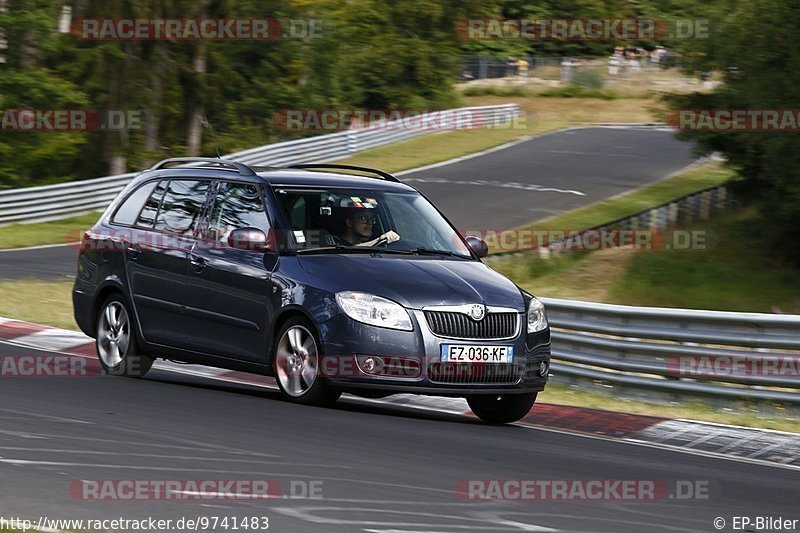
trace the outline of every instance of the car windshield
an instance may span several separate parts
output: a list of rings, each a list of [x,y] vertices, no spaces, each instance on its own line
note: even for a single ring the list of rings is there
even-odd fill
[[[306,253],[315,252],[377,250],[401,254],[436,255],[470,258],[471,254],[463,240],[430,202],[416,192],[391,192],[362,189],[346,189],[303,187],[274,187],[275,195],[282,210],[291,227],[291,240],[299,251]]]

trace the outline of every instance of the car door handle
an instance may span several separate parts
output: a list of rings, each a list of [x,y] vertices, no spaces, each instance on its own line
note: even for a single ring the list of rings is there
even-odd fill
[[[200,273],[207,265],[206,261],[204,258],[196,256],[190,256],[190,264],[193,265],[195,273]]]
[[[142,251],[141,246],[135,243],[126,243],[126,250],[128,253],[131,260],[137,260]]]

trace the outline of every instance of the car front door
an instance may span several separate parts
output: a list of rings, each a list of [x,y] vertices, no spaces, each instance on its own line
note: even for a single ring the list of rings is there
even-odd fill
[[[187,315],[192,321],[190,344],[194,350],[246,361],[264,361],[268,349],[268,330],[273,314],[273,287],[271,274],[278,258],[276,252],[248,251],[230,247],[227,242],[228,236],[233,229],[253,226],[268,233],[271,227],[265,208],[262,187],[257,184],[230,182],[219,182],[216,187],[207,222],[202,229],[202,236],[190,252],[190,264],[188,276],[189,300],[187,304]]]

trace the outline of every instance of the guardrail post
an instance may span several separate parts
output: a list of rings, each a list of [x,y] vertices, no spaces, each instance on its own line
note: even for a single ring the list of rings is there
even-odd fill
[[[346,149],[348,153],[353,153],[358,151],[358,141],[356,132],[352,131],[353,130],[348,130],[346,137]]]
[[[711,199],[710,191],[704,191],[700,196],[700,220],[706,220],[709,218]]]
[[[677,223],[679,214],[679,202],[671,202],[668,207],[668,220],[669,224],[673,224]]]

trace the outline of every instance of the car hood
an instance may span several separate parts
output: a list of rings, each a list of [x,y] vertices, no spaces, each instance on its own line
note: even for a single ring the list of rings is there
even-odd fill
[[[442,260],[434,258],[382,257],[363,255],[334,254],[330,255],[308,255],[299,257],[300,266],[309,273],[325,281],[321,285],[335,292],[347,290],[370,293],[393,300],[408,308],[417,309],[432,305],[453,305],[482,303],[486,305],[509,307],[524,313],[524,303],[520,289],[507,278],[478,261]]]

